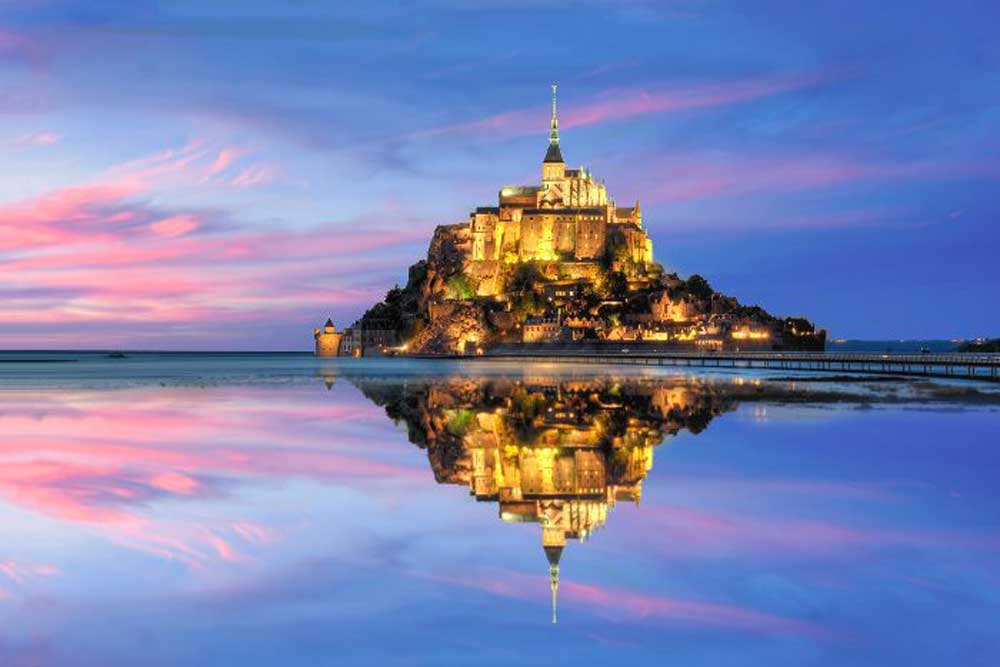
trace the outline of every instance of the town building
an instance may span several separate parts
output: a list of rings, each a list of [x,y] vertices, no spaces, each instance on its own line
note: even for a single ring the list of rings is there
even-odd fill
[[[550,341],[560,338],[562,327],[558,318],[554,317],[532,317],[525,320],[522,330],[522,342],[528,343]]]
[[[359,323],[355,323],[352,327],[345,329],[340,346],[340,355],[345,356],[358,357],[362,356],[363,349],[362,340],[362,331]]]

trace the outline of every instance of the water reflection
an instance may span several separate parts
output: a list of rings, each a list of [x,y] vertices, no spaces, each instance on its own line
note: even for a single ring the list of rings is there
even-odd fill
[[[105,359],[66,378],[0,390],[0,664],[79,664],[80,646],[87,647],[88,664],[195,664],[209,653],[225,664],[323,664],[350,651],[352,665],[402,663],[440,664],[474,651],[482,664],[545,664],[553,653],[580,665],[626,659],[633,664],[658,664],[666,650],[686,664],[721,664],[753,654],[772,664],[869,664],[947,664],[973,642],[1000,656],[991,622],[997,612],[998,504],[996,490],[996,398],[923,383],[800,382],[764,378],[667,376],[665,370],[386,362],[319,364],[305,360],[130,361],[116,366],[123,377],[94,381]],[[558,583],[560,625],[549,627],[550,586]],[[901,625],[927,640],[920,646],[896,641]],[[147,639],[165,638],[152,656]]]
[[[370,399],[385,409],[388,416],[406,425],[410,441],[425,449],[437,483],[467,486],[478,502],[497,502],[500,519],[506,523],[539,523],[541,544],[549,566],[553,624],[557,621],[557,597],[560,559],[569,539],[583,541],[603,526],[617,501],[640,503],[643,480],[652,467],[655,447],[684,429],[697,434],[717,415],[735,407],[738,386],[720,385],[688,379],[659,379],[526,377],[522,379],[496,378],[445,378],[418,383],[389,384],[377,379],[352,378],[352,382]],[[334,379],[328,375],[323,381],[330,387]]]

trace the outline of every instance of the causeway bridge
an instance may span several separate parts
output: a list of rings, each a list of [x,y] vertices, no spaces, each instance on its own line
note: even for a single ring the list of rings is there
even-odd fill
[[[502,345],[490,351],[485,358],[531,362],[546,361],[604,365],[617,364],[649,366],[696,367],[740,369],[774,369],[778,370],[932,377],[1000,382],[1000,354],[950,353],[902,353],[768,351],[690,351],[672,350],[651,345],[577,348],[567,345],[526,344],[522,345]]]

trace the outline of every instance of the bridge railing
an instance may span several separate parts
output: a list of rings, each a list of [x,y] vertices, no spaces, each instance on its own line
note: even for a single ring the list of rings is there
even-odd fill
[[[1000,381],[1000,354],[957,353],[933,354],[853,352],[771,351],[699,351],[658,348],[654,345],[630,346],[573,346],[553,344],[530,344],[522,346],[505,346],[501,349],[493,351],[487,356],[498,359],[543,359],[551,361],[577,360],[583,363],[620,363],[742,368],[763,368],[791,370],[876,373]]]
[[[574,349],[570,347],[547,347],[541,345],[522,349],[507,348],[496,352],[490,352],[492,356],[644,356],[668,358],[774,360],[804,360],[873,363],[891,363],[967,365],[971,364],[994,365],[1000,366],[1000,355],[979,353],[956,353],[934,354],[798,351],[725,351],[707,352],[661,349],[650,347],[637,348],[625,346],[619,349]]]

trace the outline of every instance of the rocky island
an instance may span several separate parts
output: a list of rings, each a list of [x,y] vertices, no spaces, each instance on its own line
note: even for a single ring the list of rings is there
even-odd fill
[[[465,222],[436,227],[426,257],[410,267],[406,286],[393,288],[355,324],[340,334],[329,320],[325,328],[313,330],[321,356],[385,354],[461,355],[556,343],[596,346],[649,343],[701,350],[824,349],[825,332],[803,317],[775,317],[760,307],[743,305],[735,298],[716,292],[705,278],[695,274],[684,279],[654,261],[652,242],[644,227],[640,204],[619,207],[601,182],[586,167],[568,168],[561,153],[554,86],[549,141],[542,163],[540,185],[501,187],[496,205],[476,208]]]

